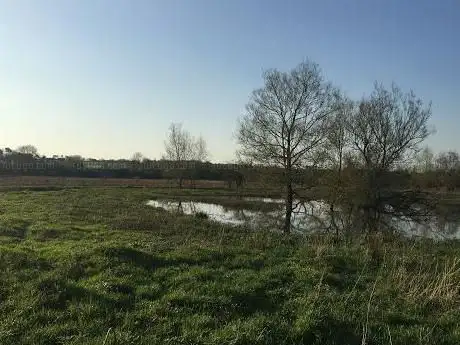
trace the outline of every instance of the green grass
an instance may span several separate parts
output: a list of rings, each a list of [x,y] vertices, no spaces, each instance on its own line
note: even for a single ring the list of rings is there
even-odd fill
[[[407,241],[403,239],[343,242],[326,236],[302,238],[221,226],[201,217],[171,215],[164,211],[146,206],[145,200],[174,194],[170,191],[141,188],[81,188],[64,190],[4,192],[0,194],[0,344],[301,344],[374,344],[460,344],[460,242]],[[180,193],[203,198],[224,197],[224,192],[186,191]]]

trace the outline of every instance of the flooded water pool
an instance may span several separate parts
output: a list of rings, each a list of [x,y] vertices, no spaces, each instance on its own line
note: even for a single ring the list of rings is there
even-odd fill
[[[159,207],[172,212],[177,212],[190,215],[201,213],[205,213],[209,219],[222,223],[227,224],[242,225],[262,214],[262,212],[258,212],[247,210],[239,210],[228,208],[218,204],[192,201],[178,201],[156,200],[150,200],[147,204],[154,207]]]
[[[256,229],[263,229],[276,230],[282,228],[284,216],[284,199],[247,197],[242,199],[246,202],[263,202],[277,205],[274,209],[257,211],[252,209],[237,208],[209,202],[193,201],[149,200],[147,204],[152,207],[161,208],[173,213],[178,213],[190,215],[201,214],[206,214],[208,219],[224,224],[239,226],[243,225]],[[292,231],[299,233],[306,233],[326,231],[331,231],[332,219],[336,228],[345,228],[350,226],[355,219],[336,208],[333,214],[331,212],[330,205],[322,201],[309,201],[302,204],[292,215]],[[438,216],[423,222],[417,222],[413,220],[387,217],[386,224],[408,236],[416,236],[443,239],[460,239],[460,221],[446,220]],[[355,227],[357,223],[353,223]]]

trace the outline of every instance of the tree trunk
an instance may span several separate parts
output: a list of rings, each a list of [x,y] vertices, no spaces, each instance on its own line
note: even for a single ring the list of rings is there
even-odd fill
[[[339,228],[335,220],[335,203],[341,198],[342,184],[342,172],[343,158],[343,154],[342,150],[340,150],[339,155],[339,164],[337,174],[337,181],[336,185],[332,187],[333,189],[333,197],[330,206],[330,213],[332,226],[334,227],[337,239],[339,236]]]
[[[285,210],[285,216],[284,233],[290,233],[291,227],[292,206],[293,204],[293,195],[292,180],[290,176],[290,174],[288,174],[288,178],[286,187],[287,187],[286,193]]]

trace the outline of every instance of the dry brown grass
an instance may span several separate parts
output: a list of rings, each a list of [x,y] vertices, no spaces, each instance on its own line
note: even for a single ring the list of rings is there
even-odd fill
[[[405,266],[400,266],[391,272],[392,283],[400,291],[405,291],[405,297],[413,302],[418,301],[433,301],[450,304],[459,302],[460,296],[460,258],[456,257],[441,263],[435,262],[430,265],[425,264],[421,261],[410,273]]]
[[[172,187],[177,187],[178,185],[177,180],[157,179],[143,179],[105,178],[91,178],[69,177],[30,176],[2,176],[0,179],[0,187],[91,187],[122,186],[145,187],[167,188]],[[191,181],[187,180],[183,182],[184,189],[193,187],[198,188],[225,188],[226,184],[225,181],[219,181],[203,180]]]

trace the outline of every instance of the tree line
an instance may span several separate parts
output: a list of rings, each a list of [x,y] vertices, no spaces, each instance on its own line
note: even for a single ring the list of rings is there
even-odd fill
[[[145,157],[139,152],[135,153],[130,159],[107,160],[87,159],[77,155],[47,157],[39,154],[37,148],[32,145],[24,145],[14,149],[8,148],[0,149],[0,175],[7,176],[27,175],[32,176],[50,176],[104,178],[170,179],[176,179],[180,188],[185,180],[193,182],[199,180],[209,180],[224,181],[230,188],[241,187],[244,177],[241,171],[244,167],[233,164],[215,164],[208,161],[209,154],[205,140],[201,137],[195,138],[179,124],[171,124],[168,138],[165,142],[165,152],[161,160],[151,160]]]

